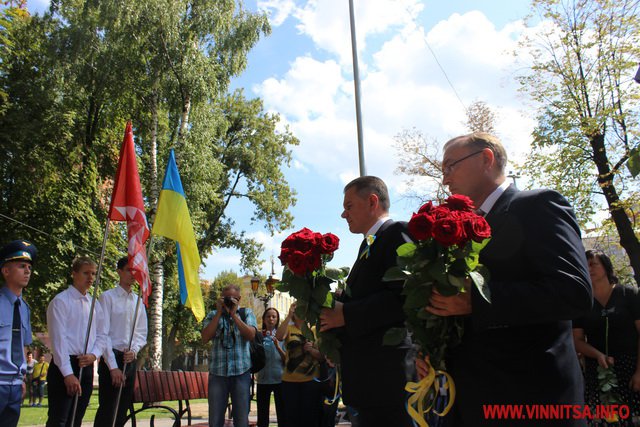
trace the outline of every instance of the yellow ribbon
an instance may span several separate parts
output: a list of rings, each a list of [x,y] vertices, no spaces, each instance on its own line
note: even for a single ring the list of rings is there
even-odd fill
[[[339,398],[340,392],[340,385],[339,370],[337,367],[335,370],[335,378],[336,376],[335,384],[335,388],[333,397],[330,399],[325,397],[324,404],[328,405],[332,405]]]
[[[375,242],[376,236],[374,235],[367,235],[365,239],[366,241],[366,247],[365,247],[360,255],[360,259],[364,258],[368,258],[368,257],[370,253],[370,249],[374,242]]]
[[[442,412],[433,411],[437,416],[445,416],[451,409],[455,399],[455,385],[451,376],[444,371],[438,370],[434,370],[429,361],[426,360],[428,371],[427,376],[418,382],[408,382],[405,387],[405,390],[410,393],[407,410],[412,419],[421,427],[429,427],[424,415],[432,411],[433,407],[439,393],[439,387],[436,378],[440,376],[444,377],[443,387],[449,390],[449,400],[446,406]],[[430,393],[433,397],[429,399],[428,405],[425,409],[425,403]]]

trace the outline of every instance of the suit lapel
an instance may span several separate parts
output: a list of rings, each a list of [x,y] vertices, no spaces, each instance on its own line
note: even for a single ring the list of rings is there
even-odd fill
[[[356,280],[359,271],[366,263],[368,259],[360,256],[367,242],[363,241],[358,252],[357,258],[349,274],[347,281],[348,286],[351,286]],[[370,247],[370,251],[373,251],[380,239],[385,230],[394,222],[390,219],[385,222],[382,225],[375,234],[376,238],[374,242]]]
[[[513,185],[510,185],[498,199],[490,211],[485,217],[491,228],[492,235],[498,232],[506,219],[511,200],[518,191]]]

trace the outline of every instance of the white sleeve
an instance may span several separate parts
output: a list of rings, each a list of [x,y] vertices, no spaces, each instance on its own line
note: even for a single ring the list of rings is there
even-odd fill
[[[60,297],[54,297],[47,309],[47,326],[49,335],[52,345],[52,352],[53,360],[60,370],[64,378],[65,377],[74,373],[70,363],[69,352],[64,334],[65,326],[65,319],[68,319],[68,312],[65,306],[65,302]]]

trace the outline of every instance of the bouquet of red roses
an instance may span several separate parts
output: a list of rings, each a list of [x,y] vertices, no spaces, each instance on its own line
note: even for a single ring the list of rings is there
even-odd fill
[[[326,264],[333,258],[333,253],[338,249],[339,243],[338,237],[331,233],[322,234],[314,232],[308,228],[304,228],[292,234],[283,241],[279,258],[285,267],[282,275],[282,279],[277,286],[279,291],[288,293],[297,300],[296,311],[296,316],[303,320],[302,332],[307,339],[314,341],[314,335],[311,328],[315,326],[319,350],[334,362],[339,362],[339,341],[333,332],[320,332],[320,322],[319,318],[322,307],[333,308],[334,304],[334,296],[331,290],[331,283],[340,282],[348,273],[348,268],[336,269],[327,268]]]
[[[463,331],[463,319],[456,316],[438,316],[425,310],[432,292],[436,291],[442,295],[449,296],[470,291],[469,286],[475,285],[485,299],[490,302],[488,285],[488,271],[479,262],[479,255],[490,239],[490,227],[483,217],[475,213],[473,203],[467,196],[454,195],[438,206],[430,202],[422,206],[412,217],[408,225],[409,233],[416,242],[403,244],[397,249],[398,259],[397,266],[386,272],[385,280],[404,280],[403,294],[405,298],[404,306],[407,328],[392,328],[385,336],[385,342],[389,344],[400,342],[406,337],[407,329],[411,332],[413,341],[417,343],[429,366],[430,375],[418,383],[407,383],[407,390],[413,392],[410,399],[409,412],[420,425],[425,425],[424,414],[430,412],[438,396],[439,385],[448,383],[450,394],[445,410],[436,414],[445,415],[453,403],[455,392],[453,382],[445,370],[445,353],[447,348],[459,344]],[[414,403],[419,409],[413,408]]]

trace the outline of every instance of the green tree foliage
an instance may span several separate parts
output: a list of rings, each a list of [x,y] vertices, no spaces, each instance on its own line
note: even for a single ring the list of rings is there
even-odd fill
[[[46,15],[33,17],[10,8],[2,10],[0,41],[0,125],[4,131],[0,137],[0,213],[51,234],[47,237],[1,217],[0,241],[21,237],[35,241],[41,253],[27,298],[36,304],[34,315],[42,327],[47,303],[68,279],[70,262],[83,246],[98,258],[125,121],[132,118],[140,171],[149,219],[152,224],[159,186],[170,148],[176,148],[178,163],[202,258],[221,247],[236,247],[243,253],[242,268],[257,268],[262,246],[237,230],[226,209],[239,199],[249,203],[246,215],[273,232],[289,227],[293,219],[288,210],[296,198],[280,170],[290,162],[290,147],[299,141],[287,130],[278,128],[279,116],[265,112],[261,100],[245,98],[241,90],[228,94],[229,82],[245,69],[247,53],[270,29],[265,15],[244,10],[237,1],[171,0],[130,2],[119,0],[100,1],[56,0]],[[148,310],[158,315],[155,335],[163,328],[168,334],[177,326],[173,339],[190,326],[183,318],[191,314],[175,303],[177,292],[175,288],[175,244],[159,240],[153,249],[166,273],[153,288],[162,297],[162,283],[168,284],[162,325],[163,301]],[[108,244],[103,286],[110,286],[115,278],[111,266],[126,249],[126,232],[123,224],[114,224]],[[185,335],[179,342],[193,342]]]
[[[525,172],[533,178],[533,183],[557,189],[571,200],[582,223],[589,221],[604,197],[612,220],[633,268],[636,281],[640,281],[640,243],[637,238],[638,224],[632,221],[638,204],[629,203],[638,191],[637,181],[630,179],[625,165],[633,149],[638,146],[640,88],[632,80],[640,53],[640,4],[636,1],[614,1],[606,0],[584,1],[536,0],[533,4],[536,15],[543,23],[541,32],[526,39],[520,53],[528,52],[531,56],[531,72],[521,77],[522,90],[529,94],[537,104],[538,122],[533,134],[532,152],[525,166]]]

